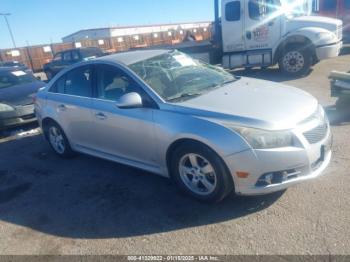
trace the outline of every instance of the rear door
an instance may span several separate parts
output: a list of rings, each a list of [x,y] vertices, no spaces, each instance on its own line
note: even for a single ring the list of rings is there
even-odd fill
[[[222,0],[222,32],[223,46],[224,52],[233,52],[242,51],[245,49],[244,42],[243,28],[244,18],[243,14],[244,8],[244,4],[243,6],[244,1],[238,0]]]
[[[69,139],[71,144],[76,147],[77,146],[90,147],[90,140],[92,136],[92,130],[91,132],[92,122],[91,108],[92,106],[92,66],[82,66],[68,72],[63,76],[53,85],[48,94],[48,105],[50,111],[56,112],[58,122],[65,132]]]

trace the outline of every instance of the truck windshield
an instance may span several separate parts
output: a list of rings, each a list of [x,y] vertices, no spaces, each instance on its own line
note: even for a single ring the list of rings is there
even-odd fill
[[[129,66],[131,70],[132,70],[140,77],[160,96],[165,100],[169,102],[179,102],[190,99],[194,97],[199,96],[223,85],[227,84],[236,80],[234,76],[226,72],[224,69],[217,67],[195,60],[183,53],[176,51],[174,51],[149,59],[138,62]]]
[[[292,17],[296,16],[309,15],[312,13],[312,0],[281,0],[281,9],[282,13],[284,13],[288,16]]]

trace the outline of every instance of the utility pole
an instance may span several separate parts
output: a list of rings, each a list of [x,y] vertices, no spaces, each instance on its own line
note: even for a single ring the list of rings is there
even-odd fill
[[[11,15],[10,13],[0,13],[0,16],[3,16],[7,25],[12,41],[14,48],[16,48],[16,45],[12,31],[9,23],[7,17]]]

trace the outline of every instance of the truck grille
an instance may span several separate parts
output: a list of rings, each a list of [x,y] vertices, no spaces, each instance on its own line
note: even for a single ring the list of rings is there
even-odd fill
[[[337,29],[337,33],[336,34],[339,40],[342,40],[343,38],[343,25],[339,25]]]
[[[323,140],[326,136],[328,131],[328,124],[325,122],[313,129],[308,131],[303,134],[306,139],[310,144],[314,144],[319,142]]]

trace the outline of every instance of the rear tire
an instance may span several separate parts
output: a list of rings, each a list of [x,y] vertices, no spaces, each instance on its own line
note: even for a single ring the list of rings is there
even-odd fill
[[[65,134],[61,127],[59,125],[52,121],[45,128],[45,136],[54,152],[59,156],[63,158],[70,158],[74,156],[75,156],[75,152],[73,151]]]
[[[312,54],[309,49],[305,48],[305,46],[298,44],[294,44],[296,45],[291,45],[287,46],[279,59],[279,68],[285,75],[293,77],[303,76],[310,72],[310,69],[312,65]]]
[[[212,150],[203,144],[197,143],[189,143],[180,146],[173,152],[170,165],[170,171],[173,179],[181,190],[193,197],[203,202],[216,203],[222,201],[234,188],[233,180],[229,172],[221,158]]]

